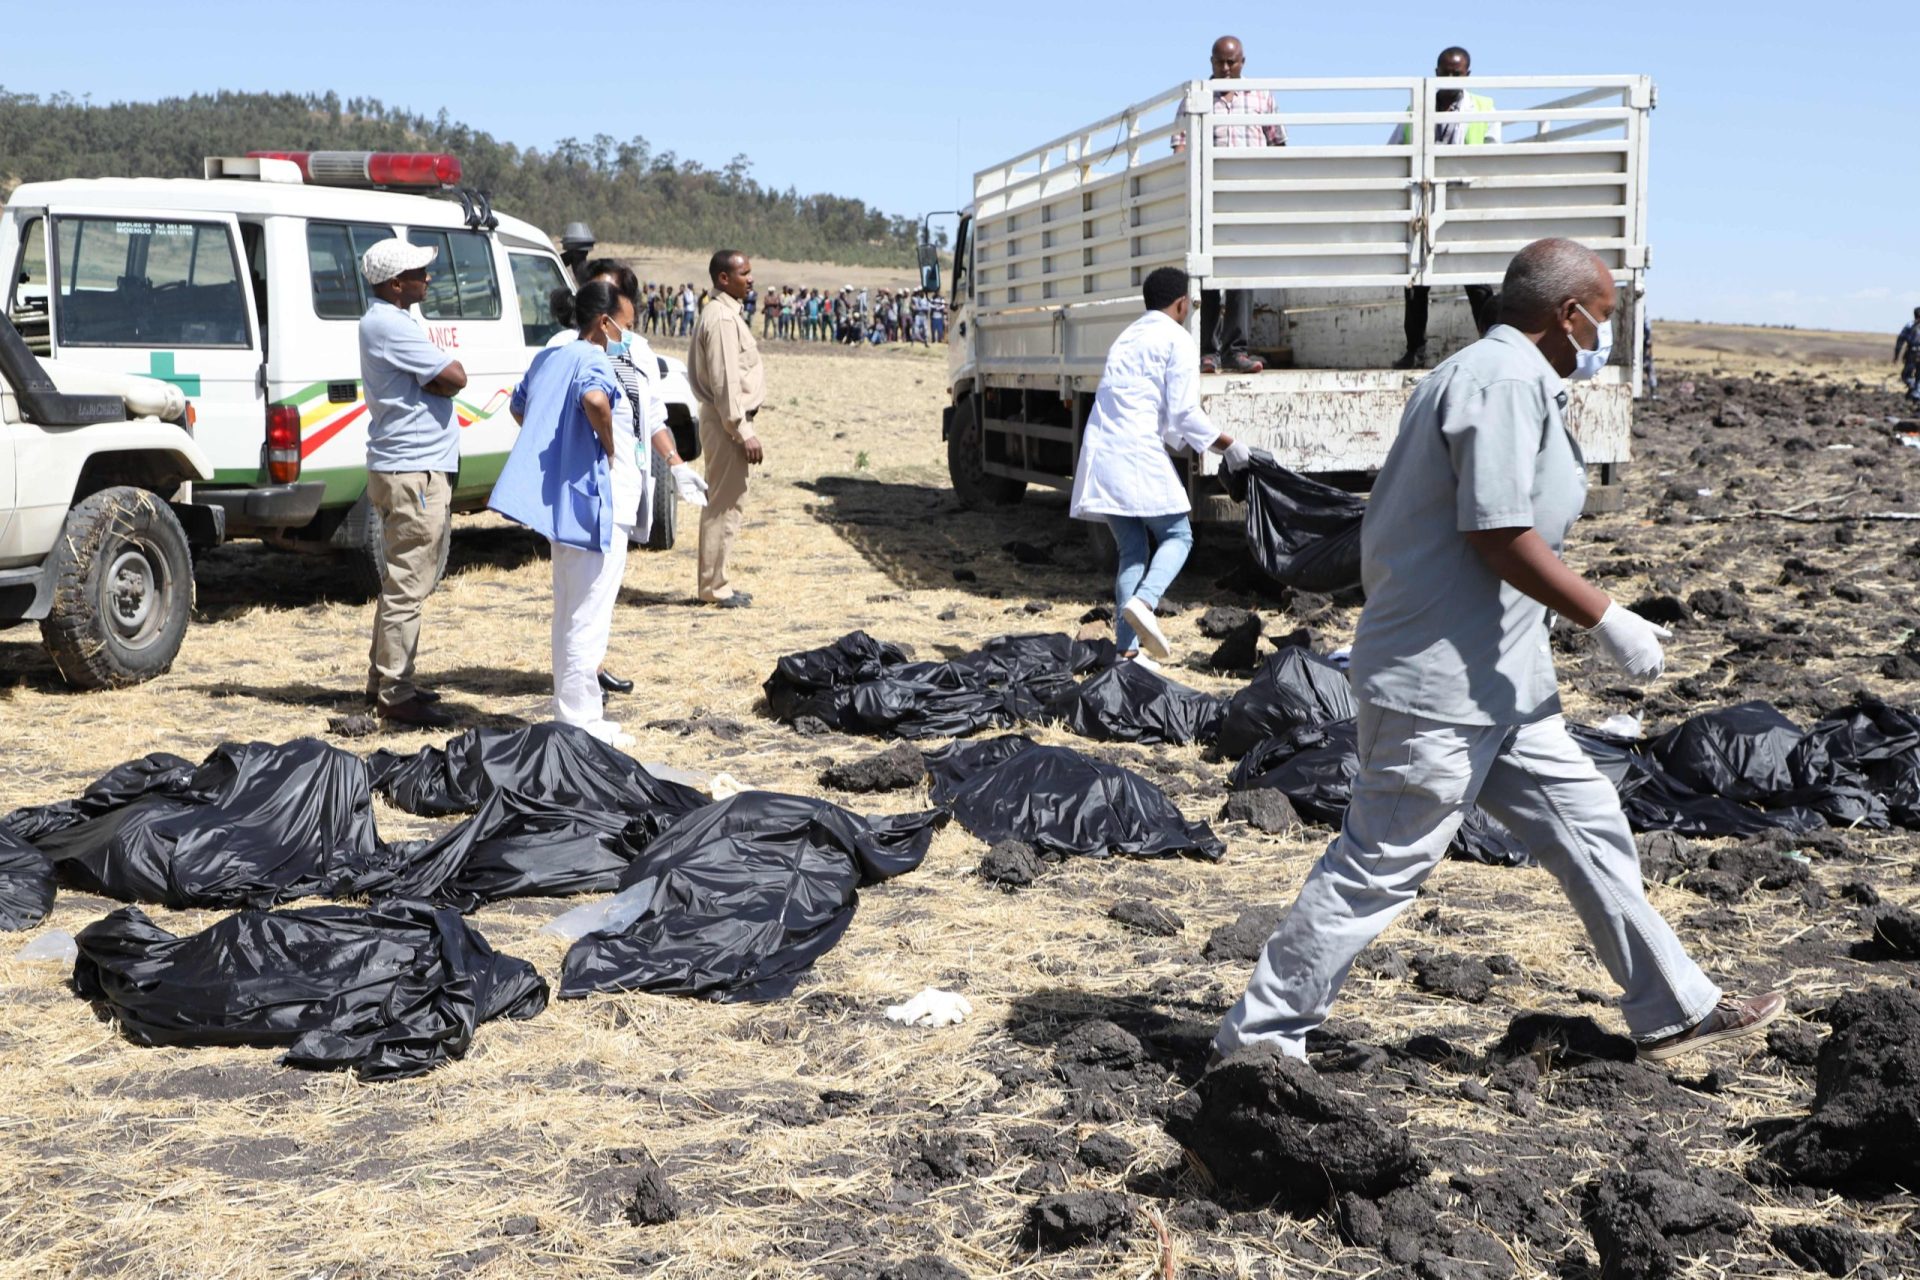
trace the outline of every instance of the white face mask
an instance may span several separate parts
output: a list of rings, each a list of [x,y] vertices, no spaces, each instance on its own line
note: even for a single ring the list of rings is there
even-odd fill
[[[1612,349],[1612,327],[1610,323],[1603,323],[1594,318],[1582,305],[1576,302],[1576,307],[1584,317],[1594,324],[1596,331],[1596,347],[1583,350],[1569,332],[1569,340],[1573,343],[1576,356],[1575,370],[1568,376],[1575,381],[1583,381],[1593,379],[1609,361]]]

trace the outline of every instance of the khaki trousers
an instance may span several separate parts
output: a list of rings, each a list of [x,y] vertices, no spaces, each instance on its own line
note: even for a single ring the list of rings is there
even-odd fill
[[[707,506],[702,510],[699,523],[697,592],[700,599],[712,602],[732,595],[726,567],[736,537],[742,525],[744,504],[748,490],[750,468],[741,444],[731,436],[716,415],[703,404],[699,424],[702,453],[706,462]]]
[[[367,493],[371,506],[381,516],[385,556],[383,579],[375,614],[370,658],[369,695],[382,707],[392,707],[415,697],[414,675],[422,605],[436,586],[441,547],[450,532],[451,477],[443,472],[369,473]]]

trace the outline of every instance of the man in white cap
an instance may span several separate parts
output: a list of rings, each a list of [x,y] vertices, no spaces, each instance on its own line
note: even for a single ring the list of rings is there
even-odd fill
[[[424,300],[436,249],[390,237],[369,247],[362,258],[362,270],[374,299],[359,324],[361,374],[369,413],[367,500],[381,518],[385,564],[373,628],[368,694],[383,720],[427,729],[450,726],[454,719],[437,705],[438,695],[413,683],[422,605],[436,585],[442,545],[449,532],[453,478],[459,468],[459,429],[451,397],[468,382],[462,365],[431,343],[408,309]]]

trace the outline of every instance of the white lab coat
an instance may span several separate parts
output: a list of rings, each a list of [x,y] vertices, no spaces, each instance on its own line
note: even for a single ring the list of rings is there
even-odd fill
[[[1184,513],[1192,510],[1186,488],[1167,450],[1171,447],[1205,451],[1219,435],[1200,407],[1198,395],[1199,349],[1190,333],[1162,311],[1149,311],[1119,335],[1108,355],[1094,405],[1085,427],[1072,491],[1070,513],[1075,518],[1099,521],[1110,515],[1141,517]]]

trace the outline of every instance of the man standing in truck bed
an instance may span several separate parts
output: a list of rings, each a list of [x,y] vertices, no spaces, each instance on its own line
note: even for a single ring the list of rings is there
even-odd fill
[[[1430,287],[1418,284],[1405,289],[1404,329],[1407,349],[1394,368],[1409,369],[1426,367],[1430,362],[1427,346]],[[1434,123],[1434,143],[1442,145],[1497,145],[1502,141],[1499,122],[1461,123],[1458,119]],[[1495,288],[1485,284],[1468,284],[1465,290],[1478,334],[1484,336],[1496,321]],[[1434,104],[1438,113],[1489,112],[1494,109],[1493,99],[1459,90],[1440,90]],[[1435,75],[1442,78],[1468,77],[1471,73],[1471,56],[1466,49],[1456,46],[1444,50],[1437,59]],[[1407,126],[1398,126],[1389,140],[1391,145],[1407,145]]]
[[[1251,325],[1252,295],[1248,290],[1205,290],[1202,295],[1200,335],[1202,373],[1258,373],[1264,369],[1264,361],[1246,351]],[[1212,144],[1217,148],[1238,148],[1288,145],[1284,126],[1277,124],[1255,125],[1215,124]],[[1265,115],[1277,112],[1271,92],[1258,89],[1215,91],[1214,113]],[[1245,55],[1241,40],[1228,34],[1215,40],[1211,52],[1211,74],[1214,79],[1239,79],[1244,71]],[[1173,150],[1183,151],[1187,141],[1183,132],[1172,136]]]

